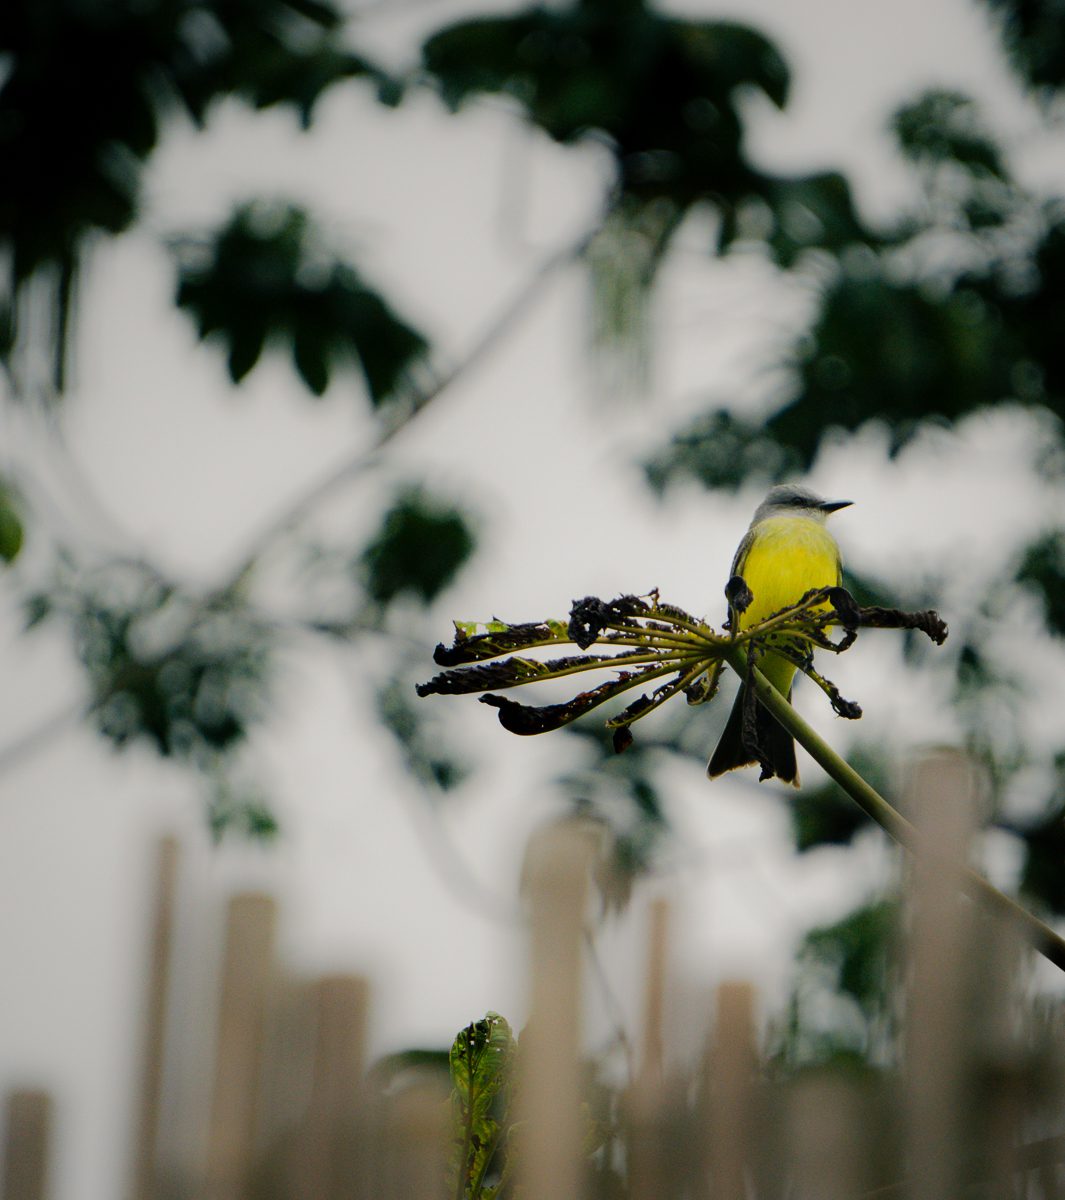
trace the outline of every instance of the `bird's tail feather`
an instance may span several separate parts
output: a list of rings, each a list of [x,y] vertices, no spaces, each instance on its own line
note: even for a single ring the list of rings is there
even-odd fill
[[[755,703],[755,727],[760,748],[767,759],[775,776],[798,787],[799,779],[793,738],[760,702]],[[755,764],[759,761],[744,745],[742,735],[745,688],[741,687],[737,695],[727,723],[707,769],[710,778],[715,778],[733,769]]]

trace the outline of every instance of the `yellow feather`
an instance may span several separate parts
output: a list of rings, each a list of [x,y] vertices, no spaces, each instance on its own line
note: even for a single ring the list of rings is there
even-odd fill
[[[740,629],[746,629],[799,600],[810,589],[839,585],[841,577],[839,551],[835,541],[823,524],[810,518],[795,516],[777,516],[761,521],[752,529],[749,547],[741,562],[736,563],[736,573],[743,577],[753,595],[753,601],[740,618]],[[796,669],[793,663],[777,655],[769,654],[759,664],[769,680],[782,694],[787,695]]]

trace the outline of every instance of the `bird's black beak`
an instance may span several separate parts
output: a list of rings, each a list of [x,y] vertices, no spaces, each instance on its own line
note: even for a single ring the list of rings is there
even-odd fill
[[[826,513],[831,513],[851,505],[853,502],[849,500],[839,500],[837,501],[827,501],[819,505],[820,509]]]

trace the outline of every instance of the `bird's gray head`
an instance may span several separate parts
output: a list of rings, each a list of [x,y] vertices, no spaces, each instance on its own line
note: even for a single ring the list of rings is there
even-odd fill
[[[799,516],[824,522],[828,514],[851,504],[849,500],[833,501],[827,500],[805,487],[792,484],[780,484],[771,488],[755,513],[752,524],[771,517],[791,515]]]

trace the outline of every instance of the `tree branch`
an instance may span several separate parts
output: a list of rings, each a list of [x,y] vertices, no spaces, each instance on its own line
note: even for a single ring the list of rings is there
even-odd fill
[[[75,726],[91,709],[91,704],[85,701],[77,701],[58,710],[44,719],[38,724],[0,749],[0,774],[17,766],[23,759],[31,756],[49,744],[52,740]]]
[[[290,501],[255,534],[243,556],[231,574],[231,586],[238,583],[253,570],[257,562],[276,539],[299,524],[323,501],[372,466],[381,450],[399,433],[408,426],[449,388],[483,359],[522,316],[557,270],[581,258],[598,232],[598,227],[548,257],[488,326],[461,361],[422,390],[413,389],[402,409],[384,422],[378,435],[370,445],[327,473]]]

